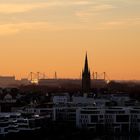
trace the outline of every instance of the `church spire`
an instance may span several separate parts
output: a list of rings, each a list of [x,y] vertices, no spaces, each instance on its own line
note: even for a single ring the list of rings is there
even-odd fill
[[[87,53],[86,51],[85,63],[84,71],[85,73],[89,72],[88,64],[88,60]]]
[[[86,51],[85,64],[84,69],[82,75],[82,92],[85,93],[89,93],[90,91],[90,71],[88,65],[88,58],[87,53]]]

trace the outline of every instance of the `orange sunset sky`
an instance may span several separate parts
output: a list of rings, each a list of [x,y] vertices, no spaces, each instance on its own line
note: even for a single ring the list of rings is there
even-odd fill
[[[59,77],[70,78],[79,78],[79,76],[84,64],[84,59],[86,51],[88,52],[89,64],[91,72],[96,71],[100,73],[105,71],[111,79],[116,79],[129,80],[140,79],[140,0],[0,0],[0,75],[15,75],[18,79],[22,77],[27,77],[28,73],[32,71],[35,72],[40,71],[50,77],[54,77],[54,72],[57,71]]]

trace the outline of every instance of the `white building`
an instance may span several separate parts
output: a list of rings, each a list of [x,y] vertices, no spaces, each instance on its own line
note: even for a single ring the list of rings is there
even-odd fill
[[[53,103],[56,104],[65,104],[69,102],[70,101],[69,96],[61,95],[57,96],[54,96],[53,99]]]
[[[75,124],[76,124],[76,113],[77,107],[54,107],[53,110],[53,119],[54,121],[67,122],[71,122]]]
[[[95,103],[95,99],[93,98],[89,98],[85,96],[83,97],[78,97],[80,96],[77,97],[73,96],[72,99],[72,103],[75,104],[87,104],[94,105]]]
[[[104,108],[86,107],[84,108],[80,108],[76,110],[76,124],[78,128],[85,128],[92,129],[96,132],[97,131],[105,130],[106,132],[113,133],[122,133],[135,132],[140,132],[140,108],[132,107],[112,107]]]
[[[116,101],[119,107],[120,106],[124,106],[126,104],[124,103],[130,100],[130,97],[126,94],[127,95],[123,94],[124,95],[118,94],[112,94],[111,96],[111,100],[114,101]]]

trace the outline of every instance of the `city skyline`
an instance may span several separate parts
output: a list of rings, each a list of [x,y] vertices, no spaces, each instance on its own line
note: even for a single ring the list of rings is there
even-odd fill
[[[140,64],[138,60],[140,59],[140,42],[139,38],[140,34],[140,1],[134,0],[70,0],[72,1],[64,0],[28,0],[28,2],[24,0],[0,0],[0,68],[0,75],[15,75],[19,79],[22,77],[26,77],[30,71],[46,73],[47,77],[54,77],[55,70],[58,74],[58,77],[63,78],[79,78],[84,62],[85,52],[88,52],[89,65],[91,72],[97,72],[101,73],[105,71],[111,79],[120,80],[140,80]]]

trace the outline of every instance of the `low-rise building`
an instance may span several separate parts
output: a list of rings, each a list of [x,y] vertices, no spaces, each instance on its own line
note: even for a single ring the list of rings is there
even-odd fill
[[[76,124],[78,128],[83,128],[92,129],[96,132],[100,132],[98,131],[103,130],[106,132],[111,133],[121,133],[136,132],[140,132],[140,108],[132,107],[112,107],[102,108],[96,107],[98,108],[92,107],[83,107],[85,108],[80,108],[76,110]]]
[[[61,95],[57,96],[54,96],[53,99],[53,103],[56,104],[65,104],[69,102],[70,100],[69,96]]]

